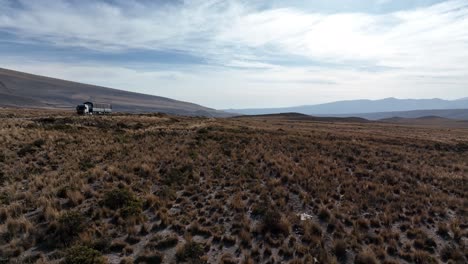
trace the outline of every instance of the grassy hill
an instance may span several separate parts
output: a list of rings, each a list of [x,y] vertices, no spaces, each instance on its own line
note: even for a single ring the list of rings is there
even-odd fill
[[[409,118],[395,117],[378,120],[381,122],[396,124],[411,125],[422,126],[443,127],[448,128],[453,127],[464,128],[468,128],[468,120],[457,120],[435,116],[423,116],[425,117],[413,118]]]
[[[360,122],[364,123],[371,122],[363,118],[355,117],[319,117],[298,113],[281,113],[277,114],[252,115],[237,116],[233,118],[248,119],[252,118],[257,119],[277,119],[295,121],[301,121],[324,122]]]

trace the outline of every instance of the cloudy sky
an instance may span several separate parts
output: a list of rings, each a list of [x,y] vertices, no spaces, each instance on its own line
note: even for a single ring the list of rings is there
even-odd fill
[[[217,108],[272,107],[312,104],[346,99],[395,97],[402,98],[442,98],[453,99],[468,96],[468,0],[443,1],[437,0],[256,0],[167,0],[151,1],[106,0],[101,2],[88,0],[0,0],[0,67],[138,92],[164,96]]]

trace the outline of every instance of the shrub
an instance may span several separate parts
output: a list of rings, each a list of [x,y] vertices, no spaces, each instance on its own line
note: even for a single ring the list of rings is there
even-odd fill
[[[80,212],[74,211],[69,211],[62,214],[58,219],[58,225],[56,233],[60,238],[63,243],[66,243],[70,241],[85,229],[85,223],[86,219]]]
[[[105,264],[106,262],[105,258],[104,258],[100,252],[85,246],[74,246],[66,251],[65,256],[65,260],[64,258],[63,264]]]
[[[105,193],[103,201],[104,206],[114,210],[121,208],[130,204],[135,198],[133,193],[126,189],[115,189]]]
[[[124,207],[120,210],[120,214],[123,218],[127,218],[136,217],[140,216],[142,212],[142,202],[138,200],[133,200],[135,201],[131,201],[128,205]]]
[[[330,219],[331,215],[329,211],[325,208],[321,208],[318,214],[318,216],[322,221],[326,221]]]
[[[177,260],[180,261],[184,261],[195,264],[200,263],[204,263],[204,262],[201,258],[204,254],[204,249],[202,244],[191,241],[189,241],[177,250],[176,255]]]
[[[271,209],[267,211],[263,217],[262,222],[262,230],[265,232],[270,232],[274,234],[281,234],[288,235],[289,233],[289,225],[282,217],[281,213],[275,210]]]
[[[191,165],[184,165],[184,166],[177,168],[172,168],[166,173],[163,176],[162,182],[166,185],[181,185],[187,183],[188,180],[192,177],[193,177],[193,166]]]
[[[337,259],[341,260],[345,260],[347,252],[346,253],[347,247],[346,243],[342,240],[337,240],[339,241],[335,241],[334,246],[334,253],[337,258]]]

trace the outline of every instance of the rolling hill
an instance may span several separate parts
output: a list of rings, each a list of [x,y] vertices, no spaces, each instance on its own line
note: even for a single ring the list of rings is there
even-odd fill
[[[267,119],[275,119],[295,121],[302,121],[323,122],[342,122],[347,123],[345,122],[354,123],[368,123],[371,122],[363,118],[355,117],[320,117],[307,115],[299,113],[281,113],[277,114],[253,115],[238,116],[234,118],[247,119],[245,118]]]
[[[221,117],[230,116],[230,114],[191,103],[179,101],[167,98],[125,91],[92,85],[79,83],[36,75],[0,68],[0,107],[41,108],[56,108],[73,109],[76,105],[87,101],[108,102],[113,104],[113,111],[138,113],[139,112],[159,112],[179,115],[196,116],[206,116]]]
[[[395,117],[378,120],[380,122],[395,124],[407,125],[424,126],[434,127],[455,128],[468,128],[468,120],[457,120],[435,116],[423,116],[425,117],[413,118],[409,118]]]

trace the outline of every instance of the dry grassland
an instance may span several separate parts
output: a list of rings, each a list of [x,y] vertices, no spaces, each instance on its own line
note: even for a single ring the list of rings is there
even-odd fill
[[[468,175],[468,129],[425,128],[379,124],[309,122],[278,119],[215,119],[178,117],[159,114],[80,117],[68,113],[3,109],[0,113],[0,263],[317,263],[466,263],[468,259],[468,202],[467,197]]]

